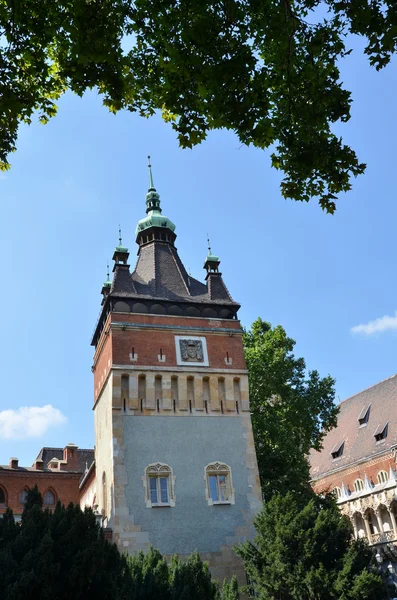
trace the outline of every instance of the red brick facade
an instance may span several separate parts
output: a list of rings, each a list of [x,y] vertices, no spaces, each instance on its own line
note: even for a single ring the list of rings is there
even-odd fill
[[[76,445],[69,443],[64,449],[58,448],[43,448],[34,462],[34,467],[20,467],[16,458],[11,458],[9,465],[0,466],[0,514],[5,512],[7,507],[11,508],[16,516],[22,513],[24,504],[23,492],[37,485],[45,504],[52,509],[58,500],[66,506],[71,502],[79,505],[81,499],[80,482],[90,466],[92,471],[94,455],[94,450],[80,450]],[[46,497],[47,491],[52,493]]]
[[[378,474],[381,470],[389,473],[390,467],[395,468],[396,462],[395,452],[388,452],[380,456],[361,463],[327,475],[313,483],[314,490],[318,493],[326,491],[331,491],[336,487],[341,488],[343,483],[349,490],[354,490],[354,482],[358,479],[364,480],[366,475],[369,481],[375,485],[378,483]]]
[[[55,501],[59,500],[66,505],[72,502],[78,504],[80,499],[79,482],[82,474],[66,472],[64,473],[43,472],[32,470],[19,470],[2,468],[0,472],[0,486],[5,493],[5,504],[0,505],[0,514],[6,511],[6,507],[11,508],[15,515],[21,514],[23,510],[23,504],[20,500],[20,495],[23,490],[37,485],[40,492],[43,498],[48,490],[52,491],[55,497]]]
[[[162,353],[167,358],[161,365],[165,367],[177,367],[175,343],[175,334],[180,330],[182,334],[195,328],[191,335],[206,335],[209,362],[213,369],[245,370],[246,366],[241,339],[241,325],[238,320],[214,319],[121,313],[111,313],[104,327],[95,353],[93,366],[94,378],[95,401],[99,395],[112,365],[120,365],[133,364],[137,367],[142,366],[159,366],[158,354]],[[118,323],[138,324],[136,328],[119,328]],[[136,362],[132,362],[130,356],[132,352],[138,355]],[[139,330],[139,324],[144,327]],[[113,328],[116,323],[118,328]]]

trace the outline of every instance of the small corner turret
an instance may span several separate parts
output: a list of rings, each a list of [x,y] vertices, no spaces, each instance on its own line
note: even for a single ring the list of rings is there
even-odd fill
[[[208,254],[205,261],[203,268],[207,271],[206,279],[206,281],[211,273],[216,273],[220,276],[219,270],[220,258],[212,254],[209,237],[207,237],[208,247]]]
[[[117,247],[115,249],[113,256],[113,261],[115,261],[115,264],[113,268],[113,271],[115,271],[117,265],[124,265],[128,267],[129,267],[128,262],[129,253],[128,248],[124,247],[122,243],[121,229],[119,227],[119,243]]]

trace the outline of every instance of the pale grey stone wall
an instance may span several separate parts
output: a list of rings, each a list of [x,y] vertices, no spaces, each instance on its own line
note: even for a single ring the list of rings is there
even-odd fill
[[[125,498],[129,513],[142,532],[148,533],[149,543],[165,554],[188,554],[196,549],[202,553],[220,552],[222,548],[247,539],[247,533],[253,534],[253,528],[247,525],[253,516],[252,503],[253,491],[247,463],[247,431],[242,418],[216,415],[206,417],[138,416],[123,415],[123,460],[127,483],[124,489]],[[166,463],[172,468],[175,480],[176,507],[146,508],[143,480],[146,466],[156,462]],[[235,505],[208,506],[205,491],[204,466],[215,461],[223,462],[231,466],[235,500]]]

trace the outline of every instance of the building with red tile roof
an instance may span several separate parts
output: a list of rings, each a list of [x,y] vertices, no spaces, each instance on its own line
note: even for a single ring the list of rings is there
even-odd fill
[[[315,492],[334,491],[341,511],[351,519],[356,538],[366,538],[373,547],[379,561],[384,559],[395,560],[397,556],[397,498],[396,465],[397,435],[397,374],[341,402],[337,426],[327,434],[321,452],[312,451],[310,457],[312,484]]]

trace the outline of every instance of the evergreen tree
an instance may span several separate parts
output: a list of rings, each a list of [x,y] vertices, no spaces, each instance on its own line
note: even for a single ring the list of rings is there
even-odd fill
[[[170,575],[167,563],[158,550],[151,548],[145,555],[142,551],[137,555],[128,557],[127,561],[130,575],[130,579],[128,583],[128,592],[127,594],[128,600],[170,600]]]
[[[116,547],[105,540],[102,531],[97,524],[93,512],[89,509],[83,511],[77,506],[71,504],[66,508],[58,503],[53,513],[47,509],[43,510],[41,497],[36,486],[28,493],[20,524],[15,524],[12,512],[8,511],[0,520],[0,596],[2,600],[20,600],[25,597],[31,600],[83,600],[122,600],[129,576],[125,558],[120,555]]]
[[[170,600],[219,600],[219,593],[217,584],[212,581],[209,569],[208,564],[202,561],[196,550],[187,560],[183,562],[175,555],[171,561],[170,572],[171,593]]]
[[[257,535],[253,543],[249,542],[242,545],[237,551],[243,560],[257,597],[263,600],[382,600],[388,597],[382,578],[371,563],[373,556],[367,545],[362,540],[352,541],[350,522],[340,512],[333,497],[329,495],[322,497],[313,494],[311,500],[306,503],[289,492],[286,496],[274,495],[269,502],[265,503],[255,522]]]
[[[232,579],[229,583],[227,580],[224,580],[222,589],[221,598],[223,600],[239,600],[240,598],[239,589],[237,580],[234,575]]]

